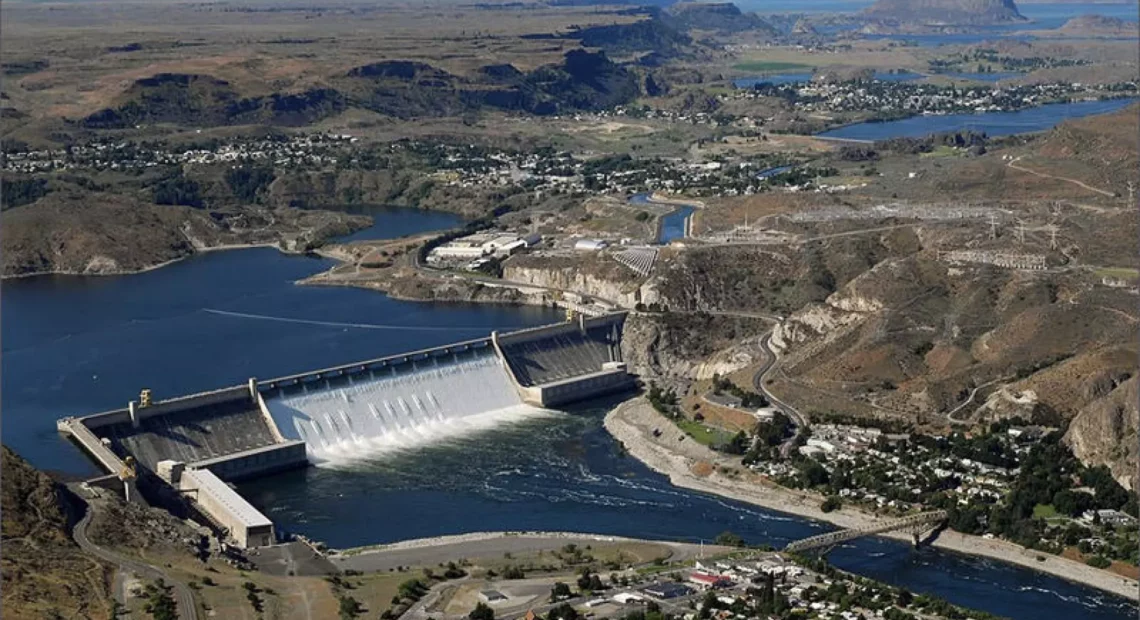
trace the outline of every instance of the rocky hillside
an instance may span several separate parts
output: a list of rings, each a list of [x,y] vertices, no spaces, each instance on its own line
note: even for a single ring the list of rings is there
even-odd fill
[[[1026,21],[1019,11],[1014,0],[878,0],[875,4],[865,10],[863,15],[869,19],[900,23],[946,26],[984,26]]]
[[[97,560],[84,554],[71,538],[67,507],[68,492],[5,446],[2,450],[2,495],[0,499],[0,516],[2,520],[3,553],[0,557],[0,574],[3,582],[2,593],[3,615],[5,619],[78,618],[111,618],[111,604],[109,588],[111,568]]]
[[[769,322],[759,319],[718,316],[703,313],[691,314],[635,314],[630,316],[624,327],[622,349],[624,358],[633,371],[645,379],[664,379],[674,381],[703,380],[712,378],[714,374],[727,375],[761,361],[764,357],[759,344],[760,338],[772,326]]]
[[[1082,179],[1096,186],[1109,189],[1121,195],[1126,195],[1129,181],[1140,187],[1140,153],[1137,149],[1135,137],[1140,129],[1140,105],[1133,105],[1115,113],[1067,121],[1059,125],[1033,144],[1025,160],[1031,165],[1041,163],[1054,163],[1059,168],[1063,166],[1065,175]]]
[[[344,110],[345,102],[341,94],[329,89],[318,89],[297,93],[278,93],[261,97],[243,97],[227,82],[210,76],[164,73],[136,81],[118,97],[115,105],[87,117],[83,122],[84,126],[94,129],[128,128],[143,124],[168,123],[198,126],[210,126],[244,124],[263,124],[297,126],[308,124]]]
[[[1140,463],[1136,438],[1140,429],[1140,409],[1137,405],[1140,400],[1140,378],[1133,376],[1122,383],[1112,384],[1110,392],[1082,408],[1070,425],[1066,438],[1074,453],[1083,462],[1095,465],[1104,464],[1108,466],[1117,480],[1124,486],[1133,490],[1140,490],[1140,479],[1136,476]]]
[[[134,272],[186,257],[207,248],[237,244],[272,244],[288,251],[304,251],[328,238],[343,235],[367,226],[369,218],[339,213],[280,208],[270,213],[262,208],[223,213],[178,206],[148,204],[125,195],[88,192],[55,191],[31,204],[3,211],[0,220],[4,233],[0,241],[3,277],[48,273],[103,275]]]
[[[751,31],[770,36],[779,34],[778,30],[753,13],[744,13],[732,2],[681,2],[671,6],[662,13],[662,20],[681,31],[695,30],[727,33]]]
[[[81,124],[92,129],[112,129],[159,123],[206,127],[246,124],[296,126],[309,124],[351,108],[359,108],[397,118],[453,116],[485,107],[547,115],[569,110],[597,110],[628,102],[640,95],[640,78],[602,53],[578,49],[567,52],[560,63],[542,66],[527,74],[495,65],[471,78],[459,77],[425,63],[405,60],[388,60],[356,67],[341,75],[328,77],[333,87],[255,97],[245,96],[227,82],[207,75],[161,74],[135,81],[111,106],[84,118]],[[577,33],[586,37],[586,30]]]
[[[1072,18],[1059,28],[1057,32],[1065,36],[1084,37],[1131,38],[1140,36],[1140,24],[1134,21],[1129,21],[1100,15],[1090,14]]]

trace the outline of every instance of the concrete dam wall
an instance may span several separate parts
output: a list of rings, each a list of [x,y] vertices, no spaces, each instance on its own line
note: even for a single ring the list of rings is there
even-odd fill
[[[112,475],[118,475],[131,490],[136,475],[153,476],[190,497],[206,515],[240,545],[262,545],[274,539],[266,518],[220,482],[261,475],[314,462],[354,459],[392,449],[404,449],[500,423],[542,413],[544,409],[630,388],[636,383],[621,360],[621,334],[625,313],[574,320],[445,346],[262,381],[149,403],[149,391],[123,409],[78,418],[66,417],[56,424]],[[141,470],[136,472],[128,462],[133,459]]]

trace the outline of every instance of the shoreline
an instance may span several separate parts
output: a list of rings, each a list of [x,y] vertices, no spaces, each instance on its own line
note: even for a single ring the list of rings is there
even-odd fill
[[[672,484],[679,487],[729,498],[765,508],[845,528],[859,527],[875,523],[878,519],[870,514],[848,508],[826,513],[819,509],[822,497],[773,485],[750,484],[722,475],[716,471],[718,465],[726,465],[731,461],[690,439],[681,442],[684,433],[654,410],[643,397],[637,397],[620,404],[606,415],[604,425],[607,431],[622,444],[628,453],[654,471],[666,476]],[[1061,557],[1030,550],[1002,540],[990,540],[944,529],[931,546],[947,551],[997,560],[1061,578],[1135,601],[1140,587],[1137,581]],[[712,472],[705,476],[694,473],[691,466],[702,461],[713,464]],[[909,536],[904,534],[886,534],[889,538],[909,542]],[[661,431],[660,437],[653,437],[653,428]],[[680,445],[681,451],[667,446],[671,446]]]
[[[91,272],[67,270],[56,270],[14,274],[7,274],[0,276],[0,280],[13,280],[44,276],[102,277],[108,277],[137,275],[160,269],[195,257],[202,254],[217,252],[242,250],[262,248],[272,248],[287,256],[300,256],[306,253],[285,250],[275,243],[251,243],[249,244],[227,244],[198,248],[185,255],[133,270],[120,270],[101,272]]]

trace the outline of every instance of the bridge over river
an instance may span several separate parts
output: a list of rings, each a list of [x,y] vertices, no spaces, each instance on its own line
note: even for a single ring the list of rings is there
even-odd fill
[[[947,512],[942,510],[920,513],[897,519],[886,521],[865,527],[840,530],[810,537],[792,542],[785,547],[785,552],[799,552],[821,548],[827,549],[848,541],[867,536],[899,531],[906,531],[911,532],[917,546],[923,532],[937,529],[943,525],[947,518]]]

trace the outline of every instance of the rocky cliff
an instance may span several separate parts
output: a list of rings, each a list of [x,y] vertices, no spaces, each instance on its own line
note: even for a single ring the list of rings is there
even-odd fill
[[[1107,395],[1092,402],[1082,409],[1072,421],[1065,438],[1076,456],[1087,465],[1107,465],[1117,480],[1124,486],[1135,491],[1140,491],[1140,482],[1137,438],[1140,427],[1140,378],[1134,376],[1114,387]]]
[[[771,327],[769,322],[758,319],[737,318],[702,314],[631,314],[624,327],[622,345],[623,357],[633,371],[645,379],[673,381],[684,381],[710,379],[715,374],[726,375],[760,362],[764,355],[759,344],[761,336]]]
[[[597,261],[578,260],[574,257],[519,256],[505,262],[503,277],[507,281],[570,292],[613,303],[620,307],[632,309],[639,303],[652,303],[655,298],[651,287],[646,285],[627,268],[609,258]]]

